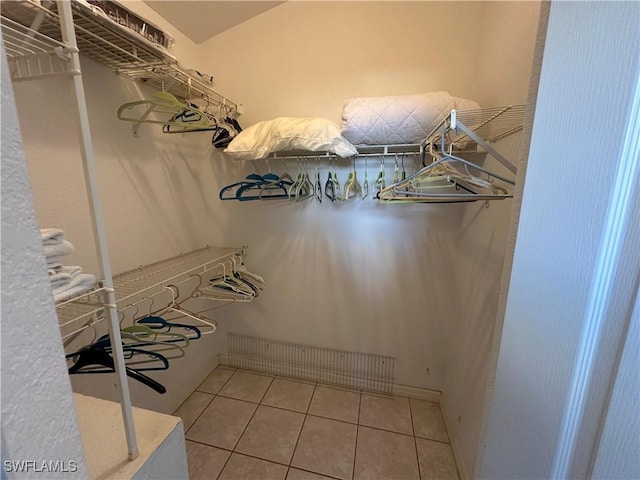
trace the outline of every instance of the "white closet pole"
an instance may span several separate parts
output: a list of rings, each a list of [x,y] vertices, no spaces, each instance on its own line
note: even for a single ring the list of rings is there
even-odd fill
[[[121,394],[121,405],[128,451],[128,456],[131,461],[139,456],[137,445],[129,389],[125,368],[117,309],[110,266],[101,206],[99,199],[93,150],[91,139],[89,121],[84,90],[81,75],[73,75],[74,90],[79,117],[81,140],[80,144],[83,161],[83,167],[92,220],[97,253],[100,261],[101,277],[104,282],[106,302],[105,307],[108,317],[109,328],[118,386]],[[68,0],[57,0],[63,42],[71,47],[77,47],[77,43],[74,29],[71,5]],[[75,71],[81,71],[78,51],[71,53],[73,67]]]

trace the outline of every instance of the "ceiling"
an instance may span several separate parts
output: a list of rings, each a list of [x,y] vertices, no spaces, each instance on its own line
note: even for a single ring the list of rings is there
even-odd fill
[[[243,0],[229,1],[192,1],[176,0],[172,1],[160,0],[144,0],[148,5],[190,39],[197,44],[205,41],[218,34],[266,11],[285,2],[281,1],[247,1]]]

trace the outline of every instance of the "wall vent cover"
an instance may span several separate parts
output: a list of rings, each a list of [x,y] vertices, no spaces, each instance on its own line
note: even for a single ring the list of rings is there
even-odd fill
[[[374,392],[388,394],[392,394],[395,358],[385,356],[331,349],[229,333],[227,337],[228,345],[228,362],[231,367],[261,372]]]

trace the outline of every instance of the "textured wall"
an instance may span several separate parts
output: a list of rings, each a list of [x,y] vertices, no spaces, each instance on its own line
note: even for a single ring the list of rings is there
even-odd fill
[[[593,410],[592,398],[601,400],[608,390],[611,371],[599,372],[599,360],[609,361],[618,352],[615,343],[595,344],[590,358],[579,357],[586,334],[596,328],[591,309],[594,292],[601,294],[608,281],[596,268],[601,252],[615,242],[606,222],[613,199],[617,170],[625,157],[620,152],[630,114],[629,106],[637,87],[638,59],[627,46],[638,45],[639,4],[632,2],[610,4],[606,2],[572,3],[556,2],[551,7],[519,227],[483,461],[480,475],[484,478],[587,478],[601,413]],[[630,315],[629,290],[637,289],[638,239],[630,233],[628,255],[618,266],[619,276],[613,276],[612,304],[606,304],[600,337],[606,339],[613,330],[620,331],[626,315]],[[554,467],[560,447],[564,447],[565,419],[578,414],[577,445],[568,455],[579,462],[569,465],[568,475]],[[569,403],[577,369],[586,368],[597,375],[587,380],[584,410],[576,403]],[[562,152],[561,160],[548,152]],[[620,458],[621,462],[638,461],[634,458]],[[566,112],[571,112],[570,121],[566,121]],[[609,152],[604,163],[602,152]]]
[[[2,48],[2,153],[1,175],[2,183],[2,316],[1,320],[2,376],[2,461],[36,461],[41,470],[43,461],[63,461],[68,468],[70,460],[77,462],[77,470],[72,473],[41,474],[31,471],[18,474],[8,473],[8,478],[74,478],[87,478],[87,474],[64,357],[59,335],[52,296],[50,292],[39,233],[37,229],[16,114],[6,60]]]

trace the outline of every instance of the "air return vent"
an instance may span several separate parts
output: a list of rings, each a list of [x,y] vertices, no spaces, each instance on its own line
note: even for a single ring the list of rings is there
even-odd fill
[[[230,366],[272,374],[380,393],[391,394],[393,385],[394,367],[394,358],[384,356],[330,349],[307,345],[240,335],[229,333],[228,338],[228,361]]]

